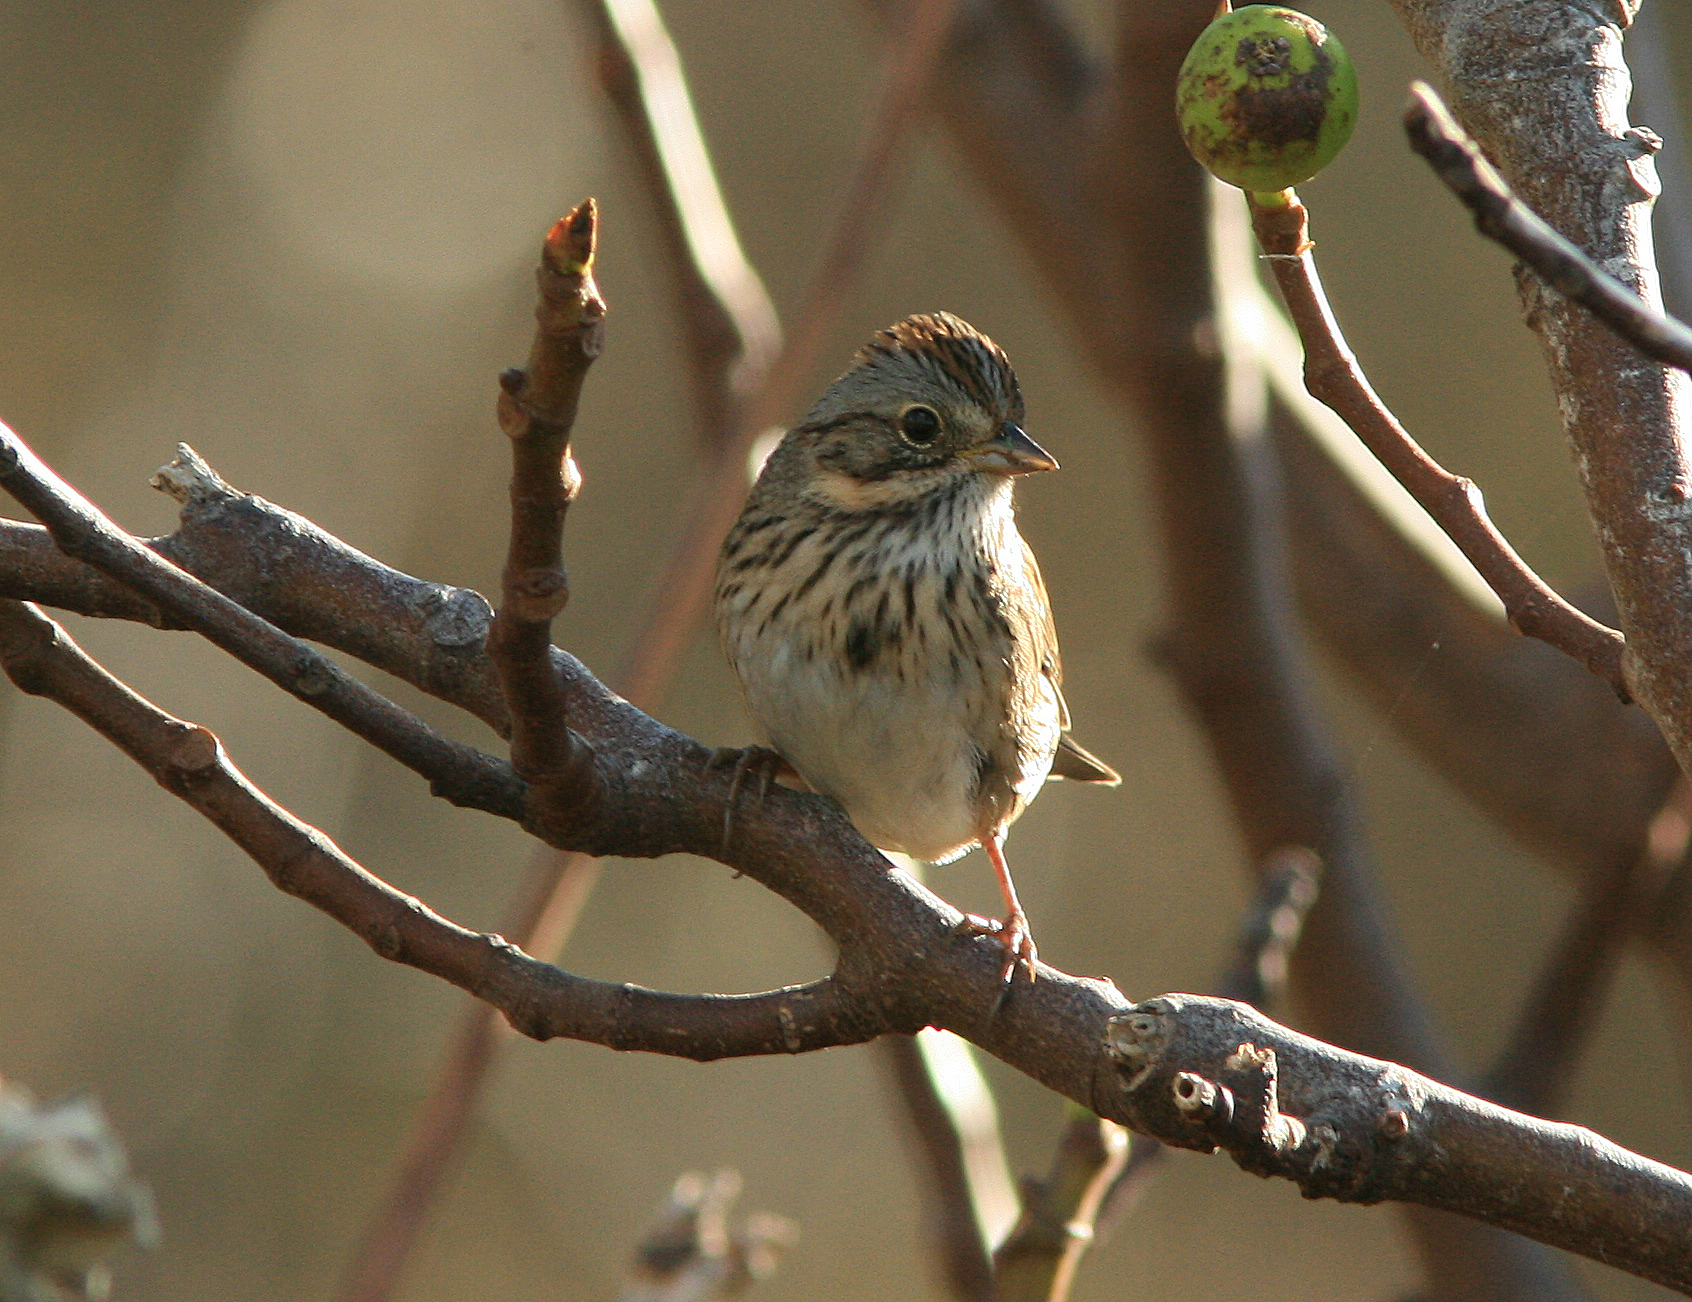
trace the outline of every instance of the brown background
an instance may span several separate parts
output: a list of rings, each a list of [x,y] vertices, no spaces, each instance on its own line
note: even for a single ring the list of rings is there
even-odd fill
[[[650,217],[593,81],[575,12],[535,1],[274,0],[263,4],[97,2],[0,10],[0,414],[129,528],[165,532],[173,513],[144,480],[185,439],[234,483],[300,511],[364,550],[421,575],[492,590],[503,538],[504,444],[491,419],[495,373],[526,353],[532,257],[547,222],[586,193],[603,202],[602,284],[612,306],[611,347],[590,378],[577,445],[587,484],[567,536],[576,596],[558,637],[601,674],[612,671],[680,511],[693,462],[679,347]],[[280,895],[227,843],[64,713],[0,690],[0,1070],[49,1096],[86,1086],[104,1099],[161,1199],[163,1247],[119,1261],[120,1299],[324,1298],[419,1098],[460,997],[434,980],[388,965],[308,908]],[[1220,966],[1244,896],[1237,843],[1198,738],[1142,647],[1159,626],[1158,586],[1133,431],[1080,366],[1044,290],[936,133],[924,129],[828,365],[836,370],[868,331],[911,311],[950,308],[994,335],[1020,368],[1033,432],[1065,465],[1024,489],[1022,518],[1054,592],[1078,736],[1128,775],[1118,793],[1052,787],[1018,827],[1010,849],[1045,958],[1069,971],[1110,975],[1132,996],[1207,986]],[[796,1217],[805,1237],[761,1297],[887,1299],[927,1296],[910,1173],[869,1052],[699,1066],[575,1045],[515,1043],[403,1297],[610,1298],[646,1210],[683,1168],[739,1167],[749,1204]],[[1593,581],[1594,555],[1531,339],[1516,318],[1506,256],[1480,242],[1403,146],[1395,118],[1407,78],[1423,73],[1385,4],[1332,0],[1314,6],[1359,63],[1365,101],[1355,143],[1305,192],[1338,311],[1377,386],[1434,453],[1480,482],[1503,529],[1552,582],[1574,592]],[[514,829],[431,802],[417,780],[188,636],[78,623],[73,631],[143,692],[218,731],[250,775],[379,873],[467,925],[495,927],[529,850]],[[785,311],[804,286],[875,87],[880,32],[852,5],[672,0],[666,7],[745,246]],[[1364,787],[1387,885],[1434,1010],[1471,1064],[1492,1051],[1570,892],[1469,811],[1334,679],[1329,699]],[[1250,1270],[1259,1296],[1393,1298],[1415,1279],[1388,1211],[1306,1204],[1217,1160],[1184,1156],[1086,1267],[1078,1299],[1220,1296]],[[611,863],[565,961],[581,973],[687,990],[749,990],[820,975],[829,958],[812,925],[755,885],[707,862]],[[1568,1114],[1629,1146],[1681,1166],[1692,1162],[1692,1129],[1654,984],[1630,962]],[[664,719],[714,744],[750,737],[713,640],[702,635]],[[1061,1113],[1057,1099],[991,1065],[1015,1166],[1043,1170]],[[956,903],[990,910],[995,894],[977,856],[932,878]],[[1604,1298],[1646,1298],[1652,1286],[1584,1266]],[[486,745],[480,731],[387,682],[404,702]],[[1077,14],[1095,39],[1109,29],[1101,6]],[[1672,23],[1682,58],[1692,56],[1692,22]]]

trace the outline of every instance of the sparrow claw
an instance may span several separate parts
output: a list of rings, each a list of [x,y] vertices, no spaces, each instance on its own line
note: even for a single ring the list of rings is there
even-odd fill
[[[1031,934],[1026,916],[1018,909],[1003,922],[973,914],[966,914],[954,929],[954,933],[966,933],[994,936],[1004,950],[1004,961],[1000,978],[1002,985],[1007,993],[1019,967],[1024,971],[1030,984],[1036,981],[1037,950]],[[1004,997],[1001,993],[1000,1004]]]
[[[721,853],[726,859],[732,843],[734,813],[743,783],[749,771],[756,774],[758,782],[753,809],[759,807],[767,796],[771,783],[779,777],[788,776],[797,777],[797,773],[780,754],[766,747],[753,745],[745,748],[716,748],[706,760],[705,769],[709,771],[732,766],[732,777],[724,808]]]

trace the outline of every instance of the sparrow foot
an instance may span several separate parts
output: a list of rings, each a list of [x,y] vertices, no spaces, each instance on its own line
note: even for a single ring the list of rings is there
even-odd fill
[[[750,773],[758,780],[753,807],[755,811],[767,796],[771,783],[783,777],[798,780],[798,774],[780,754],[769,748],[755,745],[744,748],[716,748],[708,758],[705,766],[708,771],[732,766],[732,776],[724,808],[721,853],[726,857],[732,844],[734,814],[743,784]]]
[[[1030,984],[1036,980],[1037,949],[1031,935],[1026,915],[1019,909],[1010,914],[1005,922],[967,913],[956,929],[960,933],[965,932],[996,937],[1004,951],[1004,961],[1000,981],[1008,990],[1019,968],[1024,971]]]

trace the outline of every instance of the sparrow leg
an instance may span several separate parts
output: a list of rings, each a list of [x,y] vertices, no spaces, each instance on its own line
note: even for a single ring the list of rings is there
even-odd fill
[[[759,807],[767,796],[772,781],[783,777],[799,782],[798,774],[780,754],[766,747],[753,745],[745,748],[717,748],[706,761],[706,769],[710,770],[732,765],[732,777],[724,809],[721,851],[724,856],[728,854],[732,841],[734,813],[741,789],[749,772],[756,775],[758,784],[753,809]]]
[[[1033,941],[1026,916],[1021,907],[1003,851],[1004,830],[998,829],[983,836],[981,844],[993,866],[1005,901],[1007,913],[1003,922],[967,915],[965,922],[971,929],[996,936],[1005,952],[1001,981],[1008,989],[1019,966],[1024,968],[1031,984],[1036,978],[1037,951]]]

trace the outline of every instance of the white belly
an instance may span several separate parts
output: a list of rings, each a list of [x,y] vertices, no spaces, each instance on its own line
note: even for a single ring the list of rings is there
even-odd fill
[[[838,800],[871,843],[939,863],[966,851],[981,835],[974,799],[981,757],[964,725],[958,694],[949,681],[899,682],[891,674],[840,672],[819,660],[807,661],[793,646],[772,638],[743,672],[750,714],[763,725],[769,744],[792,764],[812,787]]]

